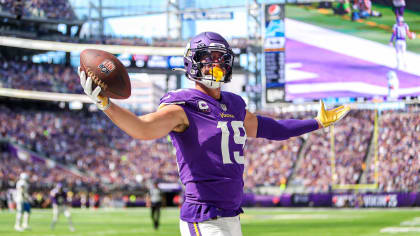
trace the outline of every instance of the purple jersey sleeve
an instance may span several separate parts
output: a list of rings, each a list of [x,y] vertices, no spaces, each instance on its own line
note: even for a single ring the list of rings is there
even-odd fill
[[[160,99],[160,103],[159,107],[163,107],[163,106],[172,104],[181,105],[185,105],[190,97],[186,95],[186,92],[189,91],[185,89],[181,89],[179,90],[171,91],[167,93]]]
[[[306,133],[316,130],[319,128],[318,122],[314,119],[302,120],[291,119],[283,120],[275,120],[271,118],[262,116],[257,116],[258,120],[258,124],[257,137],[260,138],[264,138],[272,140],[285,140],[291,137],[299,136]]]

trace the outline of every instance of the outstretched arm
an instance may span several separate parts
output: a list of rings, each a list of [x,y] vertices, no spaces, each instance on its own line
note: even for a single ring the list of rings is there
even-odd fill
[[[188,119],[183,109],[177,105],[168,105],[163,107],[157,111],[149,114],[138,117],[132,112],[113,103],[106,97],[99,96],[101,89],[98,85],[92,92],[92,78],[86,78],[86,74],[79,69],[79,73],[80,81],[85,93],[95,102],[99,109],[103,110],[106,115],[120,128],[133,138],[145,140],[157,139],[166,135],[171,131],[182,131],[184,127],[188,126]]]
[[[341,106],[331,110],[326,110],[322,101],[320,101],[320,108],[317,116],[315,119],[299,120],[294,119],[280,120],[275,120],[271,118],[262,116],[257,116],[247,110],[244,124],[248,137],[266,138],[272,140],[284,140],[292,137],[301,135],[318,129],[324,127],[328,127],[341,119],[350,111],[350,107],[346,106]]]
[[[138,117],[130,111],[111,102],[110,108],[103,111],[115,124],[129,135],[136,139],[147,140],[156,139],[167,135],[169,132],[186,123],[187,118],[183,109],[177,105],[167,105],[155,112]]]
[[[319,129],[321,127],[318,122],[314,119],[302,120],[293,119],[281,120],[275,120],[269,117],[263,116],[257,116],[251,112],[247,111],[244,124],[248,137],[264,138],[272,140],[283,140]]]

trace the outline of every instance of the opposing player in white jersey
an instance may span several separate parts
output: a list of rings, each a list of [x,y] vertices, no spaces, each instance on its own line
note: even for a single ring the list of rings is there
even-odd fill
[[[396,59],[397,61],[397,69],[401,69],[406,67],[405,52],[406,54],[406,38],[408,37],[412,39],[416,38],[415,37],[415,33],[410,32],[409,27],[404,21],[404,19],[402,16],[398,16],[396,24],[394,24],[393,29],[393,33],[390,40],[390,46],[393,46],[395,40]]]
[[[29,188],[28,178],[29,178],[28,174],[24,173],[20,173],[20,179],[17,181],[16,186],[16,194],[15,198],[16,206],[17,213],[16,214],[15,230],[20,231],[22,231],[26,229],[29,229],[29,220],[31,207],[30,204],[30,196],[28,192]],[[22,214],[23,216],[23,223],[22,220]]]

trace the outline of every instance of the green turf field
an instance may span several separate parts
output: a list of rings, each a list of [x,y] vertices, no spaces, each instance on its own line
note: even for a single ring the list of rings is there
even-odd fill
[[[350,236],[396,235],[400,236],[407,235],[420,235],[420,231],[408,233],[380,233],[381,229],[392,227],[420,230],[420,209],[364,209],[360,210],[348,209],[343,210],[302,208],[296,209],[268,208],[260,209],[245,209],[245,214],[241,215],[242,228],[244,236],[273,236],[278,235],[283,236],[327,236],[331,235]],[[50,230],[50,226],[52,214],[50,210],[34,210],[31,217],[31,231],[17,232],[13,229],[15,213],[4,211],[0,212],[0,235],[10,236],[19,235],[49,236],[60,235],[94,236],[107,235],[136,235],[140,236],[153,235],[180,235],[178,227],[178,209],[174,208],[164,209],[162,213],[162,225],[158,231],[153,231],[148,209],[140,208],[136,209],[98,210],[94,211],[90,210],[72,209],[72,214],[76,232],[71,233],[68,229],[65,217],[61,216],[55,230]]]
[[[286,17],[305,22],[333,30],[363,38],[385,44],[388,44],[391,36],[392,27],[395,23],[395,17],[391,7],[388,7],[380,5],[373,5],[373,9],[382,13],[383,17],[373,17],[363,20],[363,22],[352,22],[348,17],[346,18],[333,14],[332,10],[320,10],[313,7],[309,7],[290,5],[286,5]],[[404,16],[405,20],[409,26],[411,31],[415,31],[418,37],[414,40],[407,40],[407,50],[418,53],[420,53],[420,12],[414,12],[406,9]]]

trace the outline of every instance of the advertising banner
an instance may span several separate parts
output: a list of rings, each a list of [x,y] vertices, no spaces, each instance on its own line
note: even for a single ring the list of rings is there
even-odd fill
[[[264,61],[266,88],[266,102],[269,103],[284,101],[285,97],[285,44],[286,40],[285,35],[285,11],[284,13],[285,8],[283,4],[268,4],[265,8],[265,23],[264,46],[263,44],[264,52]]]

